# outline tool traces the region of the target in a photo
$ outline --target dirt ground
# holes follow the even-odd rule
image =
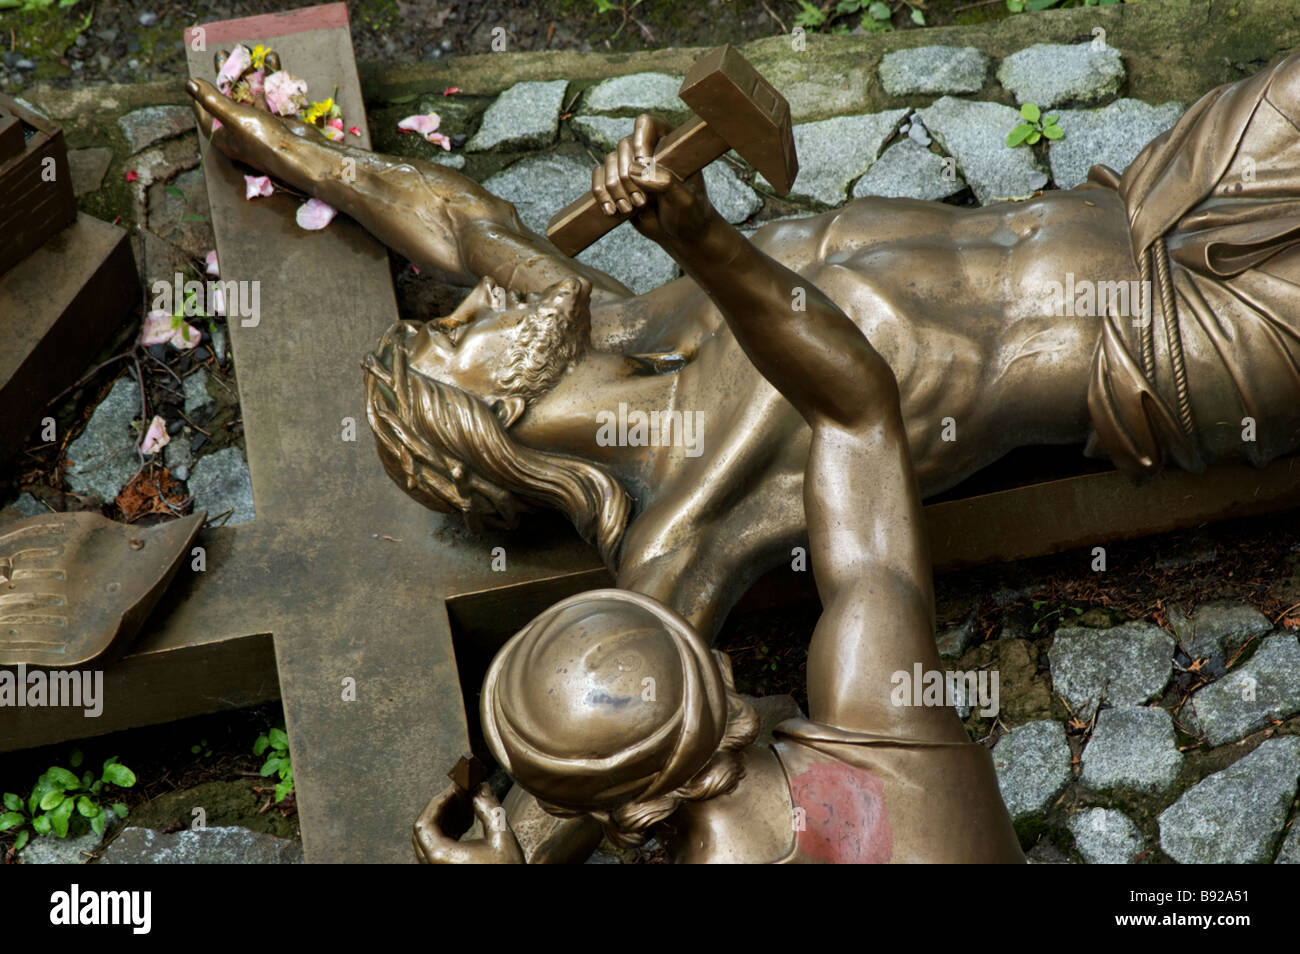
[[[788,32],[800,23],[801,5],[793,0],[465,0],[348,0],[357,61],[408,61],[489,52],[496,28],[504,27],[510,50],[601,50],[628,51],[671,46],[702,46],[739,42]],[[17,89],[39,80],[62,86],[143,81],[185,74],[181,29],[193,24],[278,11],[311,4],[272,0],[179,3],[165,0],[125,0],[109,3],[80,0],[67,8],[0,10],[0,89]],[[912,11],[929,26],[982,21],[1010,15],[1003,0],[888,0],[889,20],[865,19],[872,31],[921,29]],[[818,0],[802,18],[811,32],[861,32],[868,0]],[[1066,5],[1079,5],[1083,0],[1064,0]]]

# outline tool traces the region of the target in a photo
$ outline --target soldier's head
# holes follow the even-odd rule
[[[558,603],[538,616],[498,651],[485,679],[480,703],[484,736],[496,760],[550,812],[561,816],[587,814],[600,819],[612,839],[624,845],[638,845],[650,827],[674,813],[683,802],[707,799],[733,790],[743,773],[739,751],[752,742],[759,726],[755,710],[735,693],[726,656],[712,653],[687,621],[648,596],[611,588],[585,593]]]

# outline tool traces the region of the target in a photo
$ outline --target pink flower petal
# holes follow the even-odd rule
[[[139,178],[139,174],[134,168],[125,172],[125,181],[129,183],[137,181]]]
[[[264,97],[264,90],[265,70],[257,70],[250,73],[246,78],[249,88],[249,92],[255,97],[260,95]]]
[[[321,129],[322,134],[331,141],[338,142],[342,141],[344,137],[343,131],[339,128],[331,126],[326,126]]]
[[[218,129],[222,128],[222,124],[220,120],[214,117],[212,120],[212,126],[211,128],[214,133]]]
[[[294,116],[307,102],[307,83],[284,70],[280,70],[265,77],[263,84],[264,94],[270,111],[280,116]]]
[[[361,132],[358,126],[353,126],[348,129],[349,133],[354,136],[360,137]]]
[[[217,316],[226,317],[224,295],[224,288],[219,284],[214,284],[211,290],[211,303],[212,313]]]
[[[242,45],[237,45],[231,52],[217,76],[215,85],[220,92],[228,95],[232,85],[250,65],[250,57],[248,49]]]
[[[344,129],[341,117],[332,117],[327,120],[326,125],[339,130]]]
[[[273,194],[273,187],[270,178],[266,176],[256,176],[244,175],[246,186],[246,200],[251,200],[258,197],[269,196]]]
[[[430,142],[441,147],[446,151],[450,151],[452,144],[451,139],[444,134],[434,132],[425,137]]]
[[[169,343],[179,350],[189,350],[195,348],[201,340],[200,332],[182,320],[179,327],[173,331]]]
[[[164,310],[151,310],[144,320],[138,344],[147,347],[153,345],[168,343],[180,350],[188,350],[197,346],[201,338],[200,332],[182,320],[177,328],[173,326],[173,316]]]
[[[155,453],[169,443],[170,437],[167,432],[165,420],[160,416],[155,415],[150,423],[140,447],[141,453],[147,456]]]
[[[170,313],[162,310],[151,310],[144,320],[140,336],[139,343],[146,347],[158,344],[163,344],[171,340],[174,330],[171,325],[172,317]]]
[[[207,275],[219,277],[219,269],[216,250],[215,249],[208,252],[205,259],[205,270]]]
[[[440,117],[435,113],[407,116],[397,124],[399,130],[418,132],[426,137],[440,127]]]
[[[446,88],[443,92],[443,96],[448,96],[453,95],[461,91],[459,87],[451,86]]]
[[[296,220],[298,226],[306,230],[319,230],[325,228],[337,213],[335,209],[327,204],[315,198],[311,198],[297,209]]]

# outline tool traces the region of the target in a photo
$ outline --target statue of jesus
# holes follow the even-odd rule
[[[1219,458],[1262,463],[1300,447],[1300,138],[1300,54],[1251,78],[1211,91],[1120,174],[1098,166],[1082,187],[976,209],[907,199],[862,198],[832,212],[761,227],[751,245],[800,278],[790,288],[724,265],[703,271],[684,258],[686,276],[639,296],[523,226],[513,207],[460,173],[433,163],[383,156],[329,142],[312,126],[231,102],[203,80],[188,83],[202,127],[217,149],[345,212],[410,261],[473,289],[452,315],[392,327],[366,364],[370,419],[386,469],[409,493],[431,507],[490,525],[509,525],[528,507],[563,510],[615,570],[618,587],[652,596],[711,638],[737,596],[805,538],[802,486],[811,433],[796,408],[756,371],[718,309],[719,296],[753,281],[772,308],[790,309],[791,297],[825,295],[866,337],[897,379],[906,442],[922,495],[938,493],[1022,445],[1084,443],[1132,475],[1150,474],[1170,461],[1194,471]],[[575,192],[594,188],[607,211],[640,209],[647,196],[626,184],[629,164],[647,157],[666,126],[646,116]],[[621,408],[702,426],[696,447],[675,439],[638,445],[600,438]],[[1128,288],[1150,287],[1141,308],[1108,293],[1064,301],[1060,290]]]

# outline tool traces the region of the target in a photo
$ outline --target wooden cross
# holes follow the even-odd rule
[[[341,218],[319,233],[303,231],[293,221],[297,202],[283,195],[248,203],[240,170],[213,149],[204,160],[222,279],[260,282],[260,319],[229,317],[257,519],[248,524],[206,533],[203,570],[183,569],[130,656],[106,671],[104,716],[93,721],[46,710],[17,710],[4,726],[23,746],[70,731],[82,736],[276,697],[284,700],[306,858],[315,862],[411,862],[410,826],[469,742],[446,602],[456,594],[543,580],[542,593],[567,577],[553,569],[598,570],[597,557],[570,532],[551,533],[541,540],[502,534],[507,570],[494,572],[490,548],[408,498],[383,472],[366,423],[361,358],[398,317],[386,251],[358,226]],[[344,4],[191,28],[186,35],[192,75],[213,79],[212,53],[240,42],[274,44],[287,67],[323,99],[338,84],[337,99],[349,124],[362,128],[359,146],[370,145]]]

